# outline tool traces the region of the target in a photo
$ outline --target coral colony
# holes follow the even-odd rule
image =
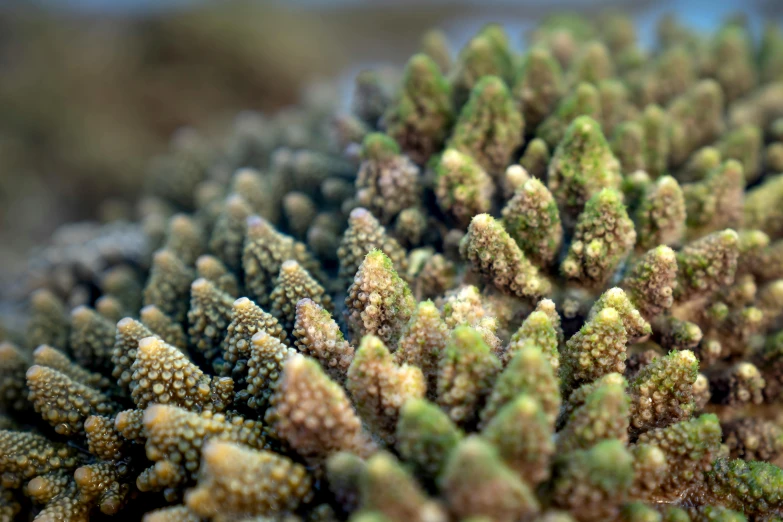
[[[272,116],[243,113],[223,141],[209,141],[188,130],[176,136],[169,152],[151,163],[147,189],[133,217],[102,224],[63,225],[50,245],[32,256],[26,334],[10,332],[0,348],[0,520],[78,521],[110,519],[154,522],[241,521],[566,522],[780,521],[783,514],[783,290],[783,31],[771,24],[755,45],[743,19],[731,19],[711,35],[696,34],[669,17],[661,20],[655,50],[641,50],[629,19],[614,15],[592,23],[576,16],[552,16],[531,33],[525,53],[513,53],[503,27],[487,24],[453,59],[442,33],[430,32],[402,72],[386,68],[357,75],[351,110],[341,113],[326,89],[309,90],[301,105]]]

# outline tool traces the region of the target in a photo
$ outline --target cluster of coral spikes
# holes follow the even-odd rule
[[[276,115],[242,114],[222,142],[207,141],[190,130],[177,135],[168,154],[152,162],[148,191],[134,213],[103,224],[67,225],[32,261],[26,332],[10,326],[0,353],[0,519],[78,522],[108,518],[151,522],[260,521],[444,522],[449,521],[774,521],[783,515],[783,173],[783,32],[770,25],[757,47],[742,19],[731,19],[712,35],[698,35],[669,18],[660,22],[658,47],[650,53],[637,46],[631,21],[614,15],[594,23],[572,16],[551,17],[530,35],[526,52],[517,54],[501,26],[487,25],[453,59],[443,35],[430,32],[403,70],[364,71],[357,77],[351,111],[339,112],[328,86],[308,92],[301,105]]]

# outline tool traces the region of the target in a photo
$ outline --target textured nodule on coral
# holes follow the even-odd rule
[[[636,241],[636,234],[619,192],[611,189],[604,189],[593,196],[588,202],[577,220],[575,234],[567,254],[561,265],[561,271],[566,278],[588,287],[604,287],[621,262],[629,255]]]
[[[92,415],[84,421],[84,428],[90,453],[103,460],[110,461],[119,461],[127,455],[127,446],[125,440],[116,428],[114,419],[106,416],[98,415]]]
[[[32,354],[33,358],[33,364],[44,366],[54,369],[64,374],[73,380],[98,389],[105,389],[111,384],[107,378],[97,373],[91,372],[73,362],[62,352],[50,346],[45,345],[41,345],[34,350]]]
[[[530,395],[523,393],[502,408],[482,430],[482,436],[495,446],[506,465],[515,471],[526,484],[536,485],[549,478],[550,461],[555,451],[555,444],[552,439],[553,427],[550,419],[544,410],[540,402]]]
[[[737,160],[741,164],[745,179],[750,183],[754,182],[758,177],[760,173],[760,165],[762,146],[762,133],[758,126],[751,125],[744,125],[729,132],[721,138],[718,148],[723,158]]]
[[[620,164],[622,172],[625,176],[630,176],[635,173],[644,171],[644,130],[640,122],[630,121],[618,125],[613,134],[610,143],[612,151]]]
[[[543,46],[533,48],[524,56],[520,66],[515,72],[515,78],[512,89],[512,97],[520,109],[526,126],[530,129],[534,129],[551,113],[564,90],[562,69],[549,50]]]
[[[658,316],[673,305],[673,287],[675,283],[678,269],[675,253],[671,248],[661,245],[647,252],[637,260],[633,266],[626,274],[621,283],[631,301],[645,319],[650,320]]]
[[[783,451],[783,429],[773,421],[751,417],[738,419],[722,424],[724,444],[728,447],[731,458],[740,458],[747,461],[774,461]]]
[[[275,288],[270,294],[271,306],[270,311],[279,320],[286,331],[292,332],[296,317],[296,305],[303,299],[309,299],[328,310],[332,309],[331,297],[327,294],[322,286],[298,263],[294,260],[287,260],[281,266]]]
[[[119,411],[114,420],[114,426],[123,438],[129,441],[143,444],[146,439],[143,422],[144,410],[138,409]]]
[[[476,329],[466,326],[459,326],[454,329],[440,361],[437,383],[437,401],[453,421],[462,426],[469,426],[475,422],[477,413],[487,398],[491,384],[500,370],[501,364]]]
[[[230,418],[207,411],[200,414],[169,405],[153,404],[144,411],[143,422],[146,439],[145,449],[147,458],[155,463],[138,477],[136,484],[140,491],[159,491],[178,486],[193,480],[198,476],[201,454],[204,442],[213,439],[241,444],[254,448],[262,448],[265,444],[265,440],[260,422],[244,419],[238,416]]]
[[[193,193],[198,183],[204,179],[206,165],[201,152],[196,148],[203,143],[189,143],[190,147],[181,145],[176,147],[169,153],[158,157],[151,163],[148,178],[148,185],[150,192],[162,198],[170,200],[180,206],[192,209],[193,203]],[[194,142],[202,141],[196,136],[190,136]]]
[[[548,189],[537,179],[530,179],[520,187],[502,210],[503,222],[505,228],[526,256],[530,258],[534,264],[546,266],[554,262],[561,246],[563,233],[557,205]]]
[[[189,342],[194,349],[192,354],[208,364],[214,364],[221,351],[220,346],[223,339],[223,335],[230,321],[233,300],[231,296],[220,290],[208,280],[199,277],[191,285],[190,308],[187,315]]]
[[[598,82],[599,95],[602,111],[600,122],[603,130],[607,136],[611,136],[620,124],[637,115],[637,108],[631,103],[629,90],[626,86],[624,82],[613,79],[605,79]]]
[[[611,288],[603,293],[595,302],[588,313],[587,320],[589,321],[603,310],[609,308],[616,310],[622,320],[629,343],[635,343],[649,336],[652,330],[650,324],[644,319],[623,290],[619,288]]]
[[[473,88],[469,100],[462,109],[454,127],[448,146],[473,157],[482,168],[497,179],[510,162],[511,155],[520,144],[524,133],[524,122],[521,115],[516,108],[507,87],[500,78],[493,76],[483,77]]]
[[[196,260],[205,251],[205,241],[203,231],[198,223],[189,216],[185,214],[178,214],[173,216],[169,219],[164,247],[173,253],[188,265],[192,266]]]
[[[703,333],[699,326],[691,322],[681,320],[671,316],[660,316],[661,318],[656,324],[656,331],[662,346],[666,346],[672,349],[681,350],[692,350],[698,347],[700,352],[705,348],[710,349],[706,346],[699,346],[703,338]]]
[[[498,412],[504,406],[515,398],[519,393],[526,393],[540,402],[551,424],[555,419],[560,409],[561,398],[557,376],[551,365],[549,356],[534,341],[528,341],[515,351],[510,361],[494,382],[491,393],[487,399],[486,405],[480,412],[480,426],[485,426]]]
[[[94,310],[84,306],[79,306],[71,312],[70,348],[76,362],[81,365],[92,368],[104,374],[110,374],[113,366],[111,359],[114,344],[115,326],[113,322],[100,315]]]
[[[635,444],[630,449],[633,460],[634,479],[629,493],[631,498],[648,500],[664,479],[665,474],[668,473],[668,464],[665,453],[655,444]]]
[[[585,82],[597,84],[613,75],[613,63],[607,47],[602,42],[596,41],[589,41],[585,45],[576,55],[569,69],[570,74],[568,79],[570,83]]]
[[[739,240],[739,254],[737,271],[736,275],[738,277],[744,274],[752,273],[756,276],[760,275],[759,272],[760,265],[764,265],[764,254],[768,251],[767,247],[769,246],[771,241],[769,236],[761,230],[741,230],[738,232]]]
[[[759,185],[753,188],[746,194],[744,208],[744,225],[749,228],[759,229],[773,237],[780,237],[783,233],[783,213],[780,208],[783,201],[783,175],[774,175],[768,177]]]
[[[539,347],[548,358],[550,365],[556,374],[559,368],[558,337],[558,332],[549,315],[542,311],[536,310],[529,315],[517,331],[513,335],[503,355],[503,362],[506,364],[512,359],[516,352],[523,348],[527,343],[531,343]]]
[[[520,164],[530,176],[542,180],[546,179],[548,165],[550,161],[550,152],[545,142],[541,138],[536,138],[528,143],[523,154],[520,159]]]
[[[203,255],[198,257],[195,263],[197,276],[208,280],[214,284],[218,289],[232,296],[238,296],[239,292],[239,286],[236,275],[228,269],[218,258],[210,255]]]
[[[283,198],[282,205],[284,214],[290,231],[293,236],[299,238],[304,237],[309,227],[317,213],[317,208],[311,197],[301,192],[290,192]]]
[[[502,189],[501,194],[504,199],[510,199],[518,188],[531,179],[530,175],[527,172],[521,165],[512,165],[506,168],[500,180],[500,185]]]
[[[64,351],[68,347],[69,331],[70,325],[65,305],[55,294],[45,289],[40,289],[30,295],[30,315],[27,326],[26,339],[30,346],[49,345]]]
[[[467,101],[471,92],[479,81],[486,76],[496,76],[506,81],[510,79],[512,60],[508,37],[503,28],[497,24],[487,24],[461,50],[451,78],[451,83],[453,87],[453,98],[455,107],[460,108]]]
[[[409,398],[420,398],[425,395],[427,387],[422,373],[419,368],[405,364],[397,365],[393,357],[381,340],[373,335],[365,335],[362,339],[347,373],[346,387],[362,419],[380,438],[392,442],[400,408]]]
[[[89,522],[91,507],[90,502],[86,502],[81,499],[80,493],[75,482],[71,480],[61,488],[50,498],[43,509],[37,515],[35,519],[44,522],[54,521],[83,522]]]
[[[460,255],[469,262],[472,269],[492,283],[499,290],[510,295],[526,298],[533,298],[548,294],[551,289],[551,284],[525,256],[516,243],[505,230],[502,224],[487,214],[479,214],[472,219],[466,235],[460,245]]]
[[[296,355],[287,360],[270,400],[270,406],[265,415],[265,422],[274,429],[277,436],[302,457],[311,461],[320,462],[332,454],[341,450],[350,451],[363,455],[372,450],[372,445],[362,430],[361,422],[342,388],[325,374],[317,362],[304,356]]]
[[[299,352],[318,360],[323,368],[332,379],[339,383],[344,381],[349,367],[354,356],[354,348],[345,339],[339,327],[328,311],[322,308],[319,304],[308,298],[303,298],[296,305],[296,321],[292,332],[294,339],[294,348]]]
[[[94,503],[104,515],[115,515],[125,504],[131,487],[127,480],[128,468],[122,464],[118,466],[114,462],[103,461],[83,466],[75,471],[73,477],[79,492],[78,501],[88,505]]]
[[[427,228],[429,221],[423,210],[419,207],[409,207],[400,212],[395,222],[394,234],[399,240],[403,244],[407,247],[419,246],[429,232]]]
[[[278,215],[278,210],[276,198],[277,192],[276,181],[269,176],[267,176],[255,169],[245,167],[237,170],[233,173],[230,186],[231,192],[240,195],[252,210],[253,213],[257,213],[268,219],[277,219]]]
[[[454,512],[458,512],[464,517],[477,516],[500,522],[509,522],[530,517],[538,513],[540,506],[538,501],[528,485],[503,463],[497,450],[479,436],[471,436],[462,441],[452,452],[439,481],[446,499]]]
[[[147,305],[141,309],[139,314],[141,323],[156,335],[160,336],[163,340],[183,351],[187,350],[187,340],[185,332],[181,325],[161,311],[161,309],[154,305]]]
[[[645,194],[638,207],[635,217],[638,238],[636,246],[637,250],[642,251],[648,250],[660,245],[677,246],[681,240],[685,231],[686,211],[686,204],[681,187],[672,176],[661,176]]]
[[[385,343],[395,346],[415,308],[415,301],[408,286],[395,270],[391,259],[380,250],[372,250],[366,256],[359,267],[345,299],[345,316],[355,345],[365,335],[371,334],[378,337]]]
[[[551,484],[551,493],[554,505],[568,510],[580,521],[612,519],[617,514],[618,506],[626,500],[633,481],[633,457],[619,440],[610,439],[600,442],[588,449],[578,450],[562,456],[556,466]]]
[[[12,488],[19,488],[23,482],[33,478],[62,470],[67,471],[75,468],[82,462],[82,457],[77,449],[66,444],[53,442],[41,435],[28,432],[5,430],[0,430],[0,471],[2,471],[2,481],[3,487]]]
[[[636,444],[652,444],[663,450],[668,466],[668,472],[654,491],[650,492],[650,498],[665,502],[669,502],[680,497],[702,481],[704,472],[709,470],[712,463],[720,452],[721,430],[717,417],[711,414],[706,414],[697,418],[676,423],[666,427],[654,429],[640,435]]]
[[[667,109],[670,125],[670,165],[682,165],[690,154],[697,149],[714,141],[724,129],[723,109],[724,103],[724,95],[720,85],[713,80],[707,79],[699,82],[671,102]]]
[[[160,250],[154,254],[149,276],[143,294],[143,302],[145,306],[154,305],[163,313],[170,317],[177,323],[184,323],[189,305],[187,299],[194,276],[193,270],[188,267],[172,252],[167,250]]]
[[[428,499],[425,493],[409,473],[396,458],[389,454],[381,452],[368,459],[362,482],[360,482],[361,508],[365,510],[373,510],[383,514],[391,520],[432,521],[443,521],[447,520],[446,514],[437,503]],[[405,499],[402,503],[396,499]]]
[[[47,503],[73,486],[72,476],[67,471],[61,470],[34,477],[27,485],[28,494],[33,501],[40,503]]]
[[[558,408],[554,413],[557,418],[557,426],[561,428],[573,412],[584,404],[587,397],[589,395],[599,387],[610,385],[616,385],[624,388],[627,387],[627,381],[624,376],[618,373],[610,373],[592,382],[583,385],[573,391],[562,404],[562,408]]]
[[[285,332],[275,317],[266,312],[246,297],[238,298],[233,304],[231,312],[231,321],[225,330],[226,336],[222,343],[223,357],[222,375],[231,377],[235,382],[237,392],[241,393],[246,383],[248,369],[247,365],[251,355],[251,347],[252,339],[260,330],[283,342],[287,341]]]
[[[708,174],[716,169],[720,166],[722,158],[720,151],[714,147],[707,146],[699,149],[693,153],[688,161],[682,168],[678,176],[683,182],[693,181],[696,182],[704,180]]]
[[[219,410],[225,407],[213,394],[219,379],[207,376],[179,350],[155,337],[148,337],[139,341],[135,360],[131,367],[131,381],[129,386],[134,403],[141,409],[147,408],[149,404],[172,404],[192,410],[210,409],[214,407]]]
[[[90,386],[75,381],[66,375],[54,369],[33,364],[26,372],[26,380],[29,391],[28,398],[37,413],[54,428],[55,432],[65,436],[82,433],[84,421],[90,414],[111,414],[116,408],[110,398]]]
[[[368,210],[360,207],[351,211],[348,221],[348,227],[344,233],[337,251],[339,262],[339,276],[349,281],[353,279],[368,253],[374,250],[379,250],[390,258],[395,269],[404,275],[407,268],[406,252],[395,239],[386,234],[386,230]]]
[[[678,270],[676,283],[674,289],[674,297],[676,302],[685,302],[700,297],[708,296],[732,282],[736,271],[738,255],[738,236],[735,231],[729,229],[713,233],[693,242],[687,244],[677,255]]]
[[[463,437],[462,433],[448,416],[434,404],[424,399],[418,398],[413,398],[406,401],[400,410],[395,435],[395,447],[406,462],[413,466],[418,475],[430,481],[435,480],[441,474],[448,456]]]
[[[281,265],[288,259],[295,259],[317,279],[321,278],[319,264],[307,250],[305,245],[278,231],[264,218],[254,215],[247,218],[247,230],[242,257],[242,268],[245,278],[244,282],[249,297],[262,306],[266,306],[269,301],[269,294],[273,289],[275,281],[279,273]]]
[[[312,495],[312,480],[304,467],[284,457],[268,451],[250,449],[236,443],[210,439],[202,450],[202,459],[197,486],[186,494],[186,504],[193,512],[204,517],[269,515],[296,509],[300,503],[307,502]]]
[[[777,513],[783,506],[783,469],[768,463],[759,461],[749,462],[740,459],[732,460],[720,458],[714,462],[711,470],[705,474],[705,495],[709,500],[723,505],[730,509],[740,510],[745,513],[752,515],[762,515],[766,513]]]
[[[639,371],[630,383],[629,390],[631,397],[631,427],[634,432],[642,432],[654,428],[663,427],[672,423],[688,419],[696,409],[692,391],[698,375],[698,361],[692,352],[684,350],[674,351],[665,357],[655,359]]]
[[[7,412],[22,411],[28,408],[27,395],[27,389],[25,373],[30,363],[26,353],[10,342],[1,342],[0,347],[0,411]]]
[[[555,110],[537,127],[536,136],[542,139],[551,151],[559,146],[573,121],[582,116],[586,116],[594,120],[600,119],[601,113],[601,102],[598,91],[595,86],[589,83],[582,82],[560,100]],[[616,167],[619,172],[619,164]]]
[[[387,71],[363,70],[358,73],[354,80],[354,92],[351,107],[351,112],[370,127],[375,127],[390,102],[390,94],[387,89],[388,85],[384,76]]]
[[[737,407],[749,404],[760,404],[763,400],[763,391],[767,383],[756,366],[748,362],[742,362],[724,369],[718,370],[713,374],[709,376],[712,395],[712,402]]]
[[[247,226],[246,220],[253,212],[252,208],[244,198],[237,194],[233,194],[226,198],[221,211],[217,218],[208,243],[209,249],[229,268],[234,271],[240,269],[243,244]]]
[[[402,151],[418,164],[425,164],[432,154],[439,150],[446,138],[454,116],[450,98],[451,94],[450,86],[439,70],[437,64],[425,54],[416,54],[408,62],[405,69],[402,87],[395,100],[389,107],[384,116],[386,131],[399,144]]]
[[[598,313],[567,341],[565,348],[561,353],[561,369],[560,374],[563,390],[567,393],[585,383],[593,381],[611,372],[623,373],[625,369],[627,334],[623,323],[623,319],[619,312],[612,308],[604,308]]]
[[[743,215],[743,204],[745,181],[742,165],[734,160],[729,160],[709,172],[703,181],[687,184],[683,188],[687,216],[686,223],[688,237],[701,237],[709,233],[726,228],[737,228],[741,223]]]
[[[352,452],[340,451],[330,455],[325,464],[325,477],[331,491],[334,495],[337,504],[346,512],[355,511],[359,503],[359,489],[361,480],[363,480],[366,469],[366,461]]]
[[[665,174],[667,170],[670,147],[670,137],[668,133],[669,124],[666,112],[660,106],[651,104],[646,106],[641,118],[644,140],[643,147],[644,169],[653,179],[657,179]]]
[[[288,359],[297,352],[284,344],[277,338],[271,335],[262,329],[255,333],[251,340],[249,351],[249,358],[247,362],[247,386],[245,390],[248,406],[261,411],[266,407],[275,383],[278,379],[282,369]]]
[[[95,304],[95,308],[98,313],[105,318],[113,322],[119,321],[124,316],[125,312],[121,303],[115,298],[109,295],[104,295],[96,300]]]
[[[628,436],[630,400],[625,390],[626,384],[623,379],[605,379],[590,390],[584,397],[582,403],[571,412],[558,436],[557,445],[557,454],[565,454],[574,450],[587,449],[602,441],[614,439],[627,442]]]
[[[419,169],[409,158],[401,154],[398,144],[389,136],[379,133],[373,133],[366,136],[363,142],[362,153],[363,159],[356,177],[356,200],[359,205],[373,212],[383,224],[387,224],[404,209],[414,206],[417,202],[419,195],[418,183]]]
[[[600,125],[594,120],[588,117],[578,117],[570,124],[563,139],[555,150],[548,168],[548,185],[567,223],[573,223],[576,216],[580,214],[586,203],[603,188],[619,189],[621,179],[620,167],[601,131]]]
[[[399,364],[406,364],[418,367],[422,372],[426,380],[428,396],[435,397],[438,368],[439,361],[446,347],[449,335],[448,329],[439,311],[431,300],[419,303],[401,337],[394,355],[395,361]]]
[[[459,325],[465,324],[470,326],[474,326],[485,323],[488,320],[494,320],[494,316],[486,307],[479,290],[476,286],[470,285],[468,286],[463,286],[448,293],[444,297],[441,307],[445,323],[449,328],[453,328]]]
[[[430,29],[420,38],[420,47],[422,52],[432,58],[438,65],[442,73],[448,73],[452,65],[451,53],[448,39],[445,33],[438,29]]]
[[[495,190],[495,186],[490,176],[472,157],[453,148],[448,148],[441,156],[436,168],[435,194],[439,208],[453,220],[455,224],[462,228],[466,228],[474,215],[490,210]]]
[[[132,375],[133,373],[131,368],[135,361],[139,343],[143,339],[150,337],[159,337],[143,324],[131,318],[127,317],[119,321],[116,328],[116,338],[112,353],[112,361],[114,368],[111,375],[116,379],[118,384],[127,392],[131,392]]]

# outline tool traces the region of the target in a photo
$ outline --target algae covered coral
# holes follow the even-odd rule
[[[134,216],[102,225],[67,225],[32,260],[26,332],[12,325],[0,349],[0,519],[195,521],[285,520],[418,521],[771,521],[783,518],[783,190],[783,31],[770,24],[758,47],[742,20],[732,19],[712,35],[695,34],[670,17],[661,21],[655,50],[638,47],[632,22],[616,14],[594,22],[565,15],[548,18],[528,36],[527,51],[517,54],[501,25],[486,25],[452,61],[442,33],[429,33],[403,71],[365,71],[357,77],[350,111],[340,111],[333,99],[311,90],[299,106],[273,116],[243,113],[221,141],[208,140],[191,131],[178,134],[167,155],[152,162],[147,191]]]

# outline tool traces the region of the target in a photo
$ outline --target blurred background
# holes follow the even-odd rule
[[[167,147],[172,133],[182,126],[194,126],[206,134],[224,127],[242,108],[271,112],[294,103],[304,86],[320,78],[338,78],[346,100],[350,97],[353,76],[359,70],[385,63],[400,65],[418,48],[421,35],[432,26],[446,31],[454,52],[487,21],[500,21],[521,48],[525,32],[553,10],[575,10],[589,17],[610,9],[622,9],[635,17],[641,42],[652,45],[656,20],[671,11],[687,25],[707,31],[738,10],[746,15],[752,27],[783,16],[781,0],[666,1],[492,0],[459,1],[449,0],[287,0],[283,2],[152,0],[0,0],[0,265],[0,289],[22,269],[31,246],[44,241],[62,222],[97,218],[99,203],[108,199],[132,202],[141,190],[147,161]]]

